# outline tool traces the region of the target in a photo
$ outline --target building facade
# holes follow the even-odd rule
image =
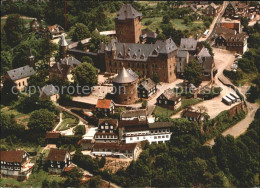
[[[119,42],[126,43],[139,43],[140,41],[140,37],[142,33],[142,27],[141,22],[142,18],[142,14],[136,11],[131,5],[132,4],[124,4],[118,12],[115,18],[116,36]]]
[[[34,164],[35,163],[31,163],[29,158],[29,154],[23,150],[11,150],[9,151],[0,151],[0,158],[1,164],[0,168],[1,172],[1,177],[10,177],[14,178],[18,180],[27,180],[32,172],[32,171]]]
[[[65,150],[59,149],[51,148],[47,158],[47,165],[49,173],[56,174],[60,174],[62,172],[64,168],[69,166],[71,162],[71,157],[69,152]]]
[[[150,97],[154,94],[155,94],[157,90],[156,85],[155,81],[154,83],[150,78],[148,78],[146,79],[142,82],[139,84],[138,89],[138,97],[140,98],[144,98],[148,99]]]
[[[157,99],[157,104],[161,106],[169,108],[175,110],[181,106],[181,96],[179,96],[175,93],[174,93],[172,89],[168,89],[164,91]]]
[[[113,100],[107,99],[98,99],[96,106],[96,111],[99,116],[105,116],[105,117],[110,115],[114,113],[115,104],[114,104]]]

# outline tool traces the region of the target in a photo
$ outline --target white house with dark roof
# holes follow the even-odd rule
[[[59,98],[59,94],[57,89],[51,84],[52,85],[47,85],[42,88],[41,90],[40,97],[44,99],[48,99],[54,102],[56,102]]]
[[[33,75],[36,73],[34,69],[28,65],[15,69],[7,71],[6,75],[4,76],[4,80],[9,79],[10,79],[15,83],[17,87],[16,87],[18,91],[23,91],[28,84],[28,79]]]

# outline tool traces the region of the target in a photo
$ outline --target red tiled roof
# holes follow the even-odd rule
[[[60,162],[65,160],[65,157],[68,152],[66,150],[58,149],[51,148],[50,151],[49,156],[48,154],[47,160],[56,161],[60,161]]]
[[[44,138],[48,139],[52,138],[50,139],[55,138],[59,138],[60,136],[60,132],[52,131],[48,131],[50,132],[46,132],[46,137]]]
[[[111,105],[112,100],[108,99],[98,99],[96,106],[96,108],[109,109],[110,107],[110,103]]]
[[[23,158],[23,154],[26,152],[23,150],[18,150],[2,151],[1,149],[0,154],[0,159],[1,161],[10,162],[16,162],[21,163]]]

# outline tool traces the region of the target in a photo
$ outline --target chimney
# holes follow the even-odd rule
[[[123,51],[124,49],[123,53],[123,57],[126,58],[126,47],[124,42],[123,47]]]

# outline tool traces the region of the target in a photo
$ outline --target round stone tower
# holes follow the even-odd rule
[[[119,74],[113,79],[114,93],[114,99],[115,103],[127,105],[127,104],[131,104],[135,103],[138,99],[137,87],[138,81],[138,77],[133,74],[132,75],[130,71],[127,71],[123,66],[123,68]]]

